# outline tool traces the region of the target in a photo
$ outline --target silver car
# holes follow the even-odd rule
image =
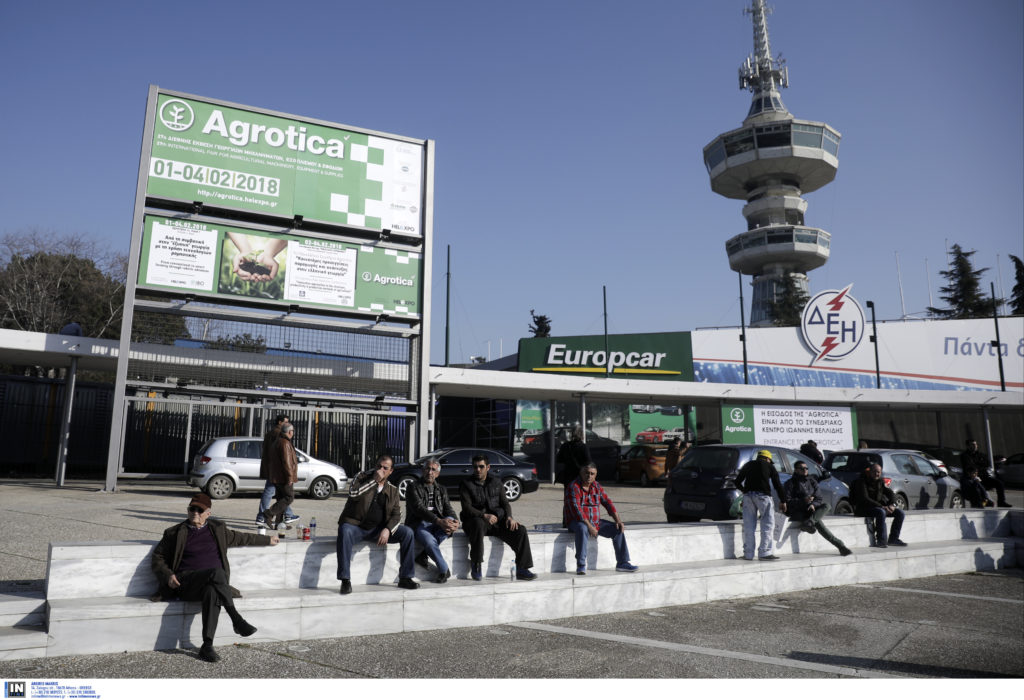
[[[902,509],[963,508],[963,499],[958,481],[937,467],[916,450],[885,449],[870,449],[855,451],[839,451],[829,455],[822,467],[849,485],[864,473],[870,457],[882,462],[882,477],[888,487],[895,493],[898,507]]]
[[[194,457],[191,469],[187,476],[187,484],[204,490],[212,499],[226,499],[237,491],[262,492],[265,486],[265,479],[260,479],[260,455],[263,439],[258,437],[219,437],[207,441]],[[335,492],[347,488],[347,476],[342,468],[332,463],[313,458],[296,448],[298,460],[298,481],[295,485],[295,493],[305,493],[317,500],[327,499]]]

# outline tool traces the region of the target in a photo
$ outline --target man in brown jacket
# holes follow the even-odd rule
[[[274,444],[280,435],[281,425],[291,422],[286,414],[277,414],[274,419],[274,425],[264,436],[261,452],[260,479],[264,480],[265,486],[259,504],[255,523],[258,528],[266,525],[263,513],[270,508],[273,497],[276,491],[274,483],[270,480],[269,471],[270,454]],[[289,506],[286,510],[284,516],[284,523],[289,524],[300,519]]]
[[[294,426],[288,422],[282,425],[280,435],[273,445],[270,451],[270,458],[268,464],[269,478],[274,484],[276,489],[274,505],[263,513],[268,528],[275,528],[279,518],[283,518],[285,512],[294,500],[294,489],[293,484],[297,482],[297,457],[292,442],[294,435]]]

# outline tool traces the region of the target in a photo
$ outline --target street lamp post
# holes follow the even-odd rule
[[[874,346],[874,350],[876,370],[876,388],[880,389],[880,378],[879,355],[877,335],[877,330],[875,312],[875,305],[873,301],[868,300],[866,303],[867,307],[871,310],[872,332],[870,339]]]

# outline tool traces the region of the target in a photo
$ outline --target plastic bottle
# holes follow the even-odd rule
[[[280,539],[284,539],[286,535],[287,527],[284,522],[280,522],[277,526],[277,535]]]
[[[514,582],[516,579],[516,567],[514,563],[510,565],[510,581]]]
[[[316,535],[316,531],[317,525],[315,517],[312,517],[310,521],[309,527],[310,533],[310,539],[315,541]]]

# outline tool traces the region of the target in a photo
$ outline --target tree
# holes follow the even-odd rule
[[[220,336],[213,340],[205,341],[204,346],[206,349],[217,350],[224,350],[240,352],[266,353],[266,344],[263,336],[258,336],[254,337],[249,333],[243,333],[230,336]]]
[[[804,308],[809,300],[809,296],[794,274],[784,274],[781,285],[776,288],[775,298],[768,303],[769,309],[769,316],[772,320],[773,325],[783,327],[800,326]]]
[[[1012,294],[1010,302],[1012,315],[1024,315],[1024,262],[1018,257],[1011,254],[1010,256],[1015,268],[1015,284],[1012,290]]]
[[[534,309],[530,309],[530,313],[533,321],[529,328],[535,338],[545,338],[550,337],[551,327],[551,319],[545,315],[536,315]]]
[[[963,319],[987,317],[991,314],[992,300],[985,297],[981,290],[980,278],[989,268],[974,269],[971,258],[977,251],[964,251],[959,244],[953,244],[949,252],[952,258],[949,269],[939,272],[949,283],[940,289],[942,298],[949,306],[948,308],[928,307],[928,311],[932,316],[945,319]],[[997,306],[1003,300],[995,300]]]

